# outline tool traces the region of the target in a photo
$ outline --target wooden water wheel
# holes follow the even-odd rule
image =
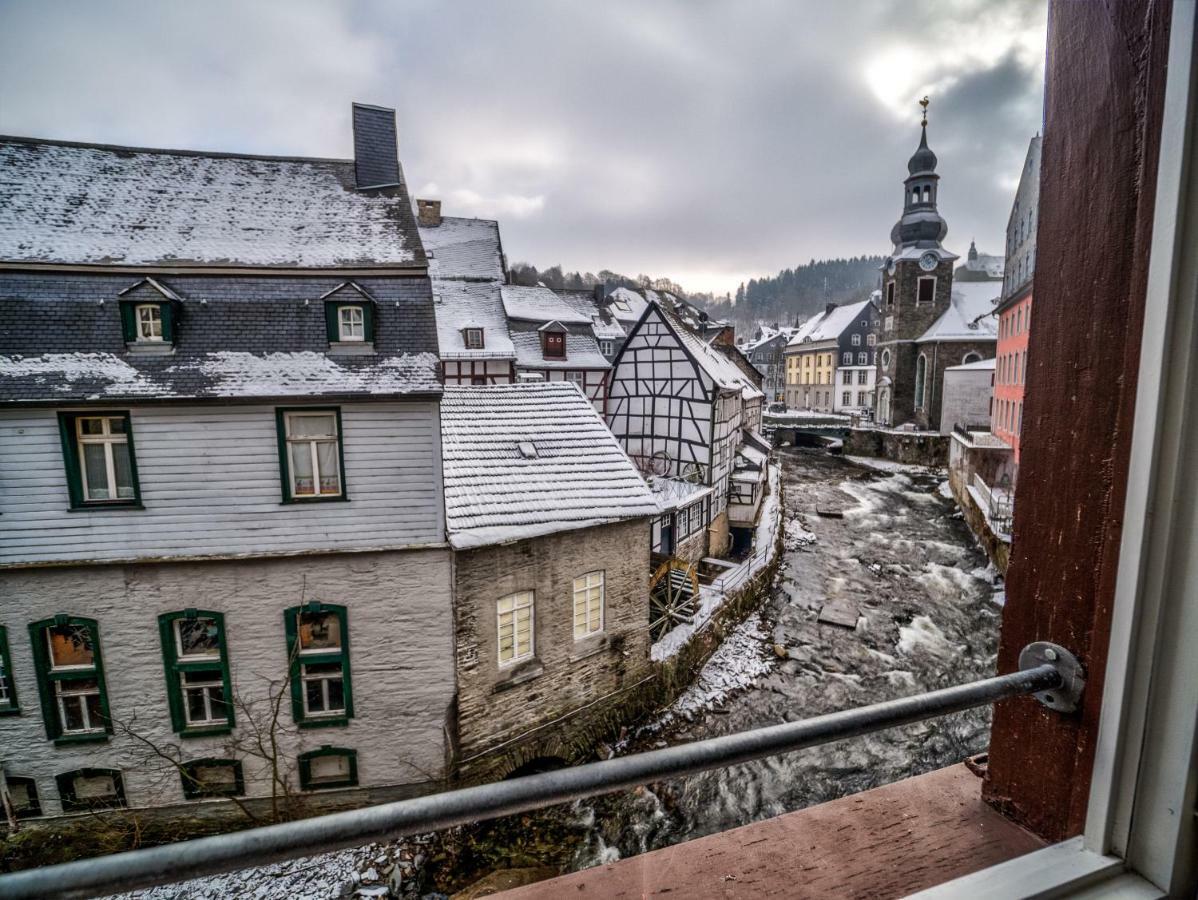
[[[692,623],[696,611],[700,593],[697,565],[677,558],[672,558],[662,563],[654,573],[650,582],[650,638],[655,642],[677,625]]]

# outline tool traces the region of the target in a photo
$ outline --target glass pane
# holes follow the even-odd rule
[[[310,760],[310,780],[314,782],[323,781],[341,781],[349,779],[349,756],[339,755],[314,756]]]
[[[328,692],[328,707],[329,711],[344,711],[345,707],[344,694],[344,681],[340,678],[327,680]]]
[[[317,453],[320,472],[320,493],[325,494],[331,493],[335,494],[340,492],[340,485],[338,469],[337,446],[336,442],[322,442],[317,445]]]
[[[324,611],[322,612],[301,612],[298,617],[300,650],[339,650],[341,646],[340,619],[336,613]]]
[[[100,694],[98,692],[88,694],[83,698],[87,709],[89,727],[92,729],[102,729],[105,724],[105,717],[103,713]]]
[[[336,437],[336,429],[335,414],[294,414],[288,416],[288,436],[292,438],[329,438]]]
[[[74,780],[75,797],[80,800],[89,799],[101,799],[115,797],[116,793],[115,783],[111,775],[101,774],[90,776],[77,776]]]
[[[311,663],[303,665],[302,669],[304,678],[320,678],[335,677],[340,678],[342,673],[342,666],[340,662],[329,662],[327,663]]]
[[[206,791],[219,792],[230,792],[236,790],[236,776],[234,766],[227,764],[212,764],[192,767],[191,775],[198,787]]]
[[[63,625],[46,628],[52,668],[60,668],[74,666],[94,666],[94,654],[90,629],[82,625]]]
[[[87,500],[105,500],[110,498],[105,457],[105,444],[83,444],[82,449],[84,461],[87,490]]]
[[[78,420],[78,427],[80,435],[99,435],[103,433],[103,424],[104,420],[101,418],[92,418],[82,418]]]
[[[296,496],[313,495],[315,491],[312,469],[312,462],[310,444],[305,442],[290,444],[293,485],[293,491]]]
[[[307,711],[314,713],[325,712],[323,689],[323,681],[319,679],[307,682],[305,686],[307,705]]]
[[[207,720],[208,716],[205,701],[206,688],[198,687],[184,690],[184,697],[187,721],[192,722],[202,722]]]
[[[64,732],[76,732],[85,730],[87,726],[83,716],[83,697],[61,697],[59,702],[61,717],[61,727]]]
[[[115,473],[117,497],[121,499],[132,499],[134,495],[132,472],[128,446],[126,442],[120,442],[111,444]]]
[[[19,812],[33,807],[31,800],[30,785],[26,782],[18,781],[8,781],[7,786],[9,795],[15,811]]]
[[[191,657],[218,658],[220,650],[220,629],[215,619],[201,618],[176,620],[177,650],[180,658]]]

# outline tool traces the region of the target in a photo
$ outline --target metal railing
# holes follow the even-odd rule
[[[1079,665],[1067,650],[1047,643],[1035,643],[1022,652],[1019,672],[872,705],[555,771],[275,825],[13,873],[0,876],[0,898],[87,897],[132,890],[342,849],[514,814],[798,750],[993,703],[1010,697],[1032,694],[1053,710],[1072,711],[1083,687]]]

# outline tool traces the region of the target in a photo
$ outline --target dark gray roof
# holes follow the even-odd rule
[[[442,279],[469,280],[503,282],[505,275],[498,222],[490,220],[446,216],[436,225],[419,226],[419,230],[424,248],[429,254],[429,272],[431,277]]]
[[[203,266],[297,268],[423,267],[426,263],[405,185],[358,191],[354,161],[253,156],[186,151],[144,149],[0,137],[0,262],[171,267]]]
[[[374,355],[349,356],[328,353],[324,303],[318,299],[344,281],[335,277],[248,276],[157,276],[157,281],[180,298],[177,349],[169,355],[143,355],[126,350],[119,311],[120,292],[140,281],[131,275],[0,272],[0,402],[107,402],[132,400],[288,398],[394,396],[440,393],[436,327],[429,280],[422,277],[361,277],[354,280],[376,300]],[[124,295],[124,299],[164,299],[148,280]]]
[[[354,103],[352,110],[356,181],[360,189],[398,185],[402,180],[397,154],[397,135],[394,109]]]

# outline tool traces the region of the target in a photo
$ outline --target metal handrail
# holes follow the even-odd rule
[[[258,828],[18,872],[0,876],[0,898],[88,897],[144,888],[396,838],[509,815],[811,747],[988,704],[1015,696],[1038,693],[1042,702],[1054,709],[1072,709],[1061,701],[1074,701],[1082,686],[1076,661],[1067,651],[1049,644],[1032,644],[1021,657],[1022,671],[858,708],[540,774]]]

